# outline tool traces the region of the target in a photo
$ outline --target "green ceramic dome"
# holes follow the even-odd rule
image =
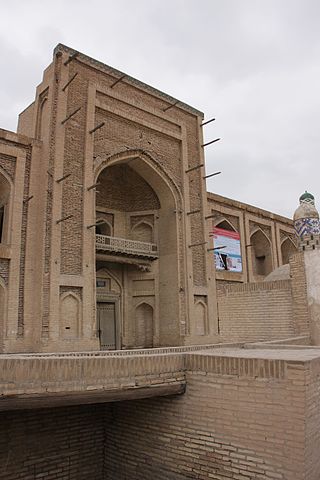
[[[306,193],[304,193],[300,196],[299,201],[310,200],[314,200],[314,196],[310,193],[306,191],[304,192]]]

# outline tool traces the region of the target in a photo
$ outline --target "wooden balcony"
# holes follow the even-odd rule
[[[158,258],[158,248],[156,244],[121,238],[117,237],[113,237],[104,235],[96,234],[96,251],[116,255],[122,255],[126,256],[144,258],[153,260]]]

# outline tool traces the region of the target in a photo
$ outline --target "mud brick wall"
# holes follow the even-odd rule
[[[299,365],[287,365],[284,361],[205,357],[199,355],[197,362],[191,359],[187,376],[187,392],[184,396],[129,402],[114,403],[113,421],[106,430],[106,450],[105,479],[129,480],[179,480],[192,479],[247,480],[251,479],[298,480],[317,477],[304,477],[305,460],[304,451],[305,426],[304,422],[305,402],[304,372]]]
[[[0,480],[32,480],[36,479],[57,480],[84,480],[90,478],[90,480],[102,480],[103,462],[103,443],[104,426],[103,417],[106,407],[96,406],[81,406],[77,407],[5,412],[0,413]]]
[[[244,341],[267,340],[285,338],[295,334],[293,318],[291,284],[289,280],[280,280],[282,281],[265,282],[252,284],[234,285],[227,285],[218,289],[218,304],[219,326],[220,334],[224,341]]]

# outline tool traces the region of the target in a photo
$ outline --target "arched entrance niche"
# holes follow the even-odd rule
[[[143,290],[148,290],[148,295],[154,296],[156,308],[153,312],[153,328],[157,338],[156,345],[166,344],[168,336],[174,342],[178,341],[179,331],[179,279],[178,230],[177,211],[181,209],[181,195],[175,183],[149,154],[138,150],[125,152],[109,157],[97,159],[95,182],[99,184],[96,200],[96,219],[102,213],[113,215],[113,235],[118,243],[123,240],[124,245],[133,245],[133,249],[140,241],[142,246],[150,244],[151,253],[155,253],[154,259],[132,253],[130,261],[127,254],[111,258],[110,262],[118,262],[122,269],[124,305],[122,323],[126,338],[125,346],[136,346],[135,331],[135,311],[132,304],[137,303],[141,290],[141,300],[143,300]],[[112,238],[108,242],[113,242]]]
[[[264,277],[270,273],[273,269],[272,253],[270,241],[263,231],[261,229],[257,229],[250,237],[250,242],[252,249],[252,263],[253,271],[254,275]]]
[[[297,248],[293,241],[288,237],[281,242],[281,249],[282,265],[287,264],[289,263],[289,259],[291,255],[297,252]]]
[[[96,226],[95,228],[96,234],[104,235],[108,236],[112,236],[113,234],[113,228],[108,221],[105,220],[100,218],[97,218],[96,221]]]
[[[11,186],[9,180],[2,170],[0,168],[0,243],[9,243],[9,206]]]
[[[121,348],[121,333],[122,329],[121,320],[121,314],[123,310],[123,287],[121,283],[121,276],[122,274],[121,265],[114,264],[110,264],[110,269],[97,267],[102,263],[97,261],[96,282],[96,292],[97,308],[96,312],[97,326],[97,334],[100,344],[101,350],[117,349]]]

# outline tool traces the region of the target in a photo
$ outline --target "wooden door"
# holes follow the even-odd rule
[[[100,341],[100,346],[102,350],[116,349],[116,333],[117,335],[116,326],[116,319],[115,302],[102,302],[97,304],[97,309],[98,325]]]

